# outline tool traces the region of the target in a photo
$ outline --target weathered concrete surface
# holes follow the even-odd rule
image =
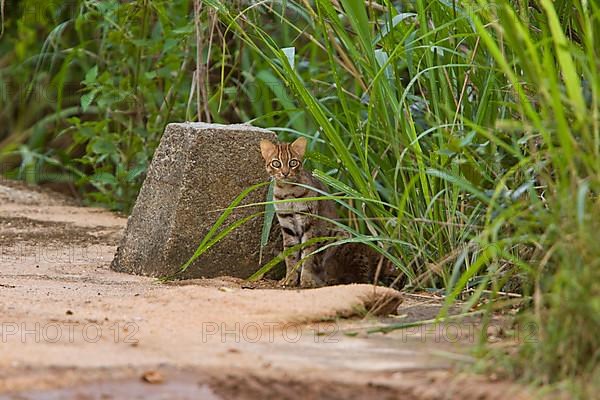
[[[276,139],[273,132],[248,125],[226,125],[199,123],[178,123],[168,125],[150,166],[147,175],[127,224],[125,233],[112,264],[112,268],[117,271],[157,277],[172,275],[192,256],[199,244],[221,213],[215,211],[227,207],[244,189],[267,179],[259,148],[260,139]],[[195,261],[180,278],[214,277],[225,275],[246,278],[258,269],[262,218],[258,217],[238,228]],[[277,255],[281,246],[277,229],[273,229],[271,244],[262,255],[267,261]],[[256,207],[235,210],[228,219],[227,224],[261,210]],[[265,201],[267,187],[251,193],[242,204]]]

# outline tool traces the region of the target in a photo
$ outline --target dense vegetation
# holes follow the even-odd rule
[[[92,203],[128,212],[165,125],[170,121],[199,120],[229,123],[247,121],[279,131],[282,139],[303,135],[310,139],[310,165],[339,197],[337,201],[347,210],[347,227],[358,240],[369,242],[397,264],[409,287],[445,290],[448,305],[460,297],[467,299],[465,310],[486,304],[486,311],[514,307],[520,320],[536,323],[536,340],[521,344],[514,354],[488,353],[504,371],[539,382],[585,382],[600,378],[600,247],[596,244],[600,221],[600,6],[594,1],[565,0],[513,1],[334,1],[314,0],[249,2],[143,0],[134,2],[80,0],[67,2],[6,1],[0,52],[0,152],[3,175],[32,182],[59,184]],[[517,301],[504,295],[509,292],[521,295]]]

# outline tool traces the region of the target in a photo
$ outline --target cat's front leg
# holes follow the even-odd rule
[[[285,287],[287,286],[294,287],[298,286],[300,282],[300,272],[302,268],[299,264],[301,253],[300,251],[294,251],[285,257],[286,271],[286,276],[280,283]],[[300,242],[299,238],[294,234],[283,229],[283,243],[284,251],[288,250],[292,247],[299,244]]]
[[[302,257],[304,260],[300,280],[301,287],[319,287],[339,283],[340,268],[338,264],[344,264],[348,261],[339,255],[340,247],[336,246],[330,247],[310,256],[308,255],[319,249],[324,243],[316,243],[314,245],[304,248],[302,252]],[[344,231],[329,228],[325,236],[339,239],[350,238],[350,234]],[[309,224],[302,238],[302,244],[315,237],[313,231],[324,231],[323,226],[313,229]]]
[[[321,254],[311,255],[307,255],[309,254],[318,248],[312,246],[303,251],[302,258],[304,259],[300,274],[300,286],[303,288],[313,288],[325,286],[325,282],[323,278],[323,269],[321,261]]]
[[[304,288],[310,288],[325,286],[324,276],[323,259],[323,253],[321,252],[312,255],[319,247],[317,243],[303,248],[301,253],[302,259],[302,268],[300,272],[300,286]],[[309,226],[307,230],[303,233],[302,240],[301,238],[303,244],[313,239],[312,231]]]

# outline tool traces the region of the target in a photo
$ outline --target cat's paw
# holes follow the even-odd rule
[[[296,272],[296,274],[289,275],[279,281],[279,285],[283,288],[291,288],[298,287],[299,285],[299,276]]]
[[[303,274],[300,279],[300,287],[303,288],[316,288],[320,287],[325,286],[325,282],[317,276],[308,274]]]
[[[287,288],[291,286],[286,278],[284,278],[278,281],[278,285],[283,288]]]

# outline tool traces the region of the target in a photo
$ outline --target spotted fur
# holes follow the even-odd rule
[[[329,200],[284,201],[290,199],[306,199],[319,196],[326,190],[323,184],[302,168],[302,164],[307,144],[306,139],[300,138],[291,143],[272,143],[266,140],[261,141],[260,147],[267,171],[275,181],[274,192],[275,207],[276,214],[282,231],[284,250],[318,237],[336,237],[341,238],[350,236],[344,231],[339,229],[329,221],[337,218],[335,203]],[[286,276],[282,284],[286,286],[317,287],[332,284],[359,282],[373,282],[374,275],[380,256],[368,246],[356,243],[330,247],[309,257],[321,244],[315,243],[295,252],[286,257]]]

